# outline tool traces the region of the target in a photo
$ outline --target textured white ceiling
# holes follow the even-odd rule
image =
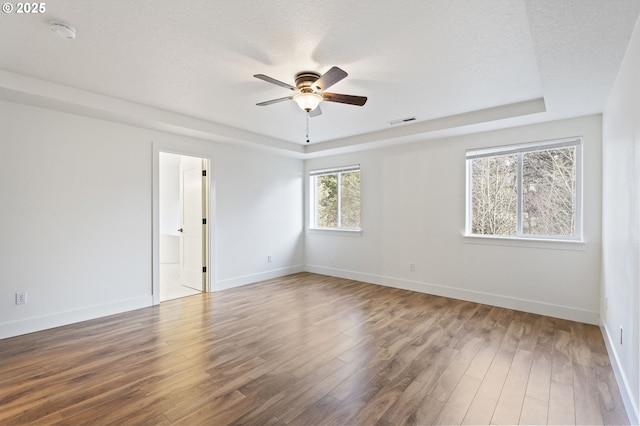
[[[398,3],[385,0],[315,2],[296,0],[170,1],[58,0],[47,2],[45,15],[1,14],[0,23],[0,97],[112,119],[217,140],[239,140],[304,153],[395,140],[418,140],[472,128],[469,124],[487,122],[491,128],[597,113],[602,111],[640,11],[640,0],[406,0]],[[254,103],[289,95],[287,90],[251,77],[258,72],[293,84],[295,72],[307,69],[323,73],[335,64],[351,74],[329,91],[369,97],[364,107],[322,102],[323,114],[310,121],[311,144],[305,148],[305,114],[291,101],[260,108]],[[77,40],[63,40],[48,30],[50,20],[62,20],[77,28]],[[416,115],[417,122],[391,127],[388,121]],[[485,114],[482,110],[501,111],[498,115]]]

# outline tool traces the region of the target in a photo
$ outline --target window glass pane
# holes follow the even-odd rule
[[[517,155],[504,155],[475,159],[471,161],[472,203],[472,233],[484,235],[500,235],[511,236],[516,235],[517,227]]]
[[[575,165],[576,147],[563,148],[523,153],[523,193],[522,226],[523,234],[534,235],[561,236],[575,236],[576,202],[576,170]]]
[[[337,174],[330,174],[315,177],[316,185],[316,227],[327,227],[334,228],[338,226],[338,209],[337,186]]]
[[[360,171],[341,173],[341,212],[341,226],[349,228],[360,228],[360,222]]]
[[[330,169],[310,171],[311,196],[312,210],[311,224],[315,228],[360,230],[361,205],[360,172],[359,165],[354,165]]]

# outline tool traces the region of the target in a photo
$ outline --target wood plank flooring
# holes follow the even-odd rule
[[[0,341],[0,424],[197,425],[250,424],[259,425],[540,424],[628,424],[600,331],[596,326],[308,273],[301,273],[244,287],[164,302],[157,306]]]

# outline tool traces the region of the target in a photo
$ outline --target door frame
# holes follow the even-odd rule
[[[207,224],[205,234],[203,238],[203,248],[206,254],[207,271],[204,275],[203,292],[211,292],[212,284],[216,271],[214,259],[215,255],[214,249],[215,245],[212,241],[215,231],[214,188],[212,152],[202,147],[196,146],[180,146],[152,141],[152,289],[151,287],[153,305],[158,305],[160,301],[160,263],[159,246],[160,242],[159,221],[160,214],[159,203],[159,160],[160,152],[203,158],[206,163],[207,175],[204,179],[207,190],[205,203],[207,211]]]

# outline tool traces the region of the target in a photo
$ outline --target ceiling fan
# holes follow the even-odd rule
[[[256,74],[254,77],[262,80],[291,90],[298,93],[293,95],[258,103],[256,105],[261,106],[265,106],[284,101],[293,100],[303,111],[307,112],[309,117],[314,117],[322,114],[319,104],[323,101],[334,102],[362,106],[366,103],[368,97],[340,94],[325,92],[326,89],[345,78],[348,74],[343,70],[335,66],[322,75],[315,72],[305,71],[297,73],[295,77],[296,87],[262,74]]]

